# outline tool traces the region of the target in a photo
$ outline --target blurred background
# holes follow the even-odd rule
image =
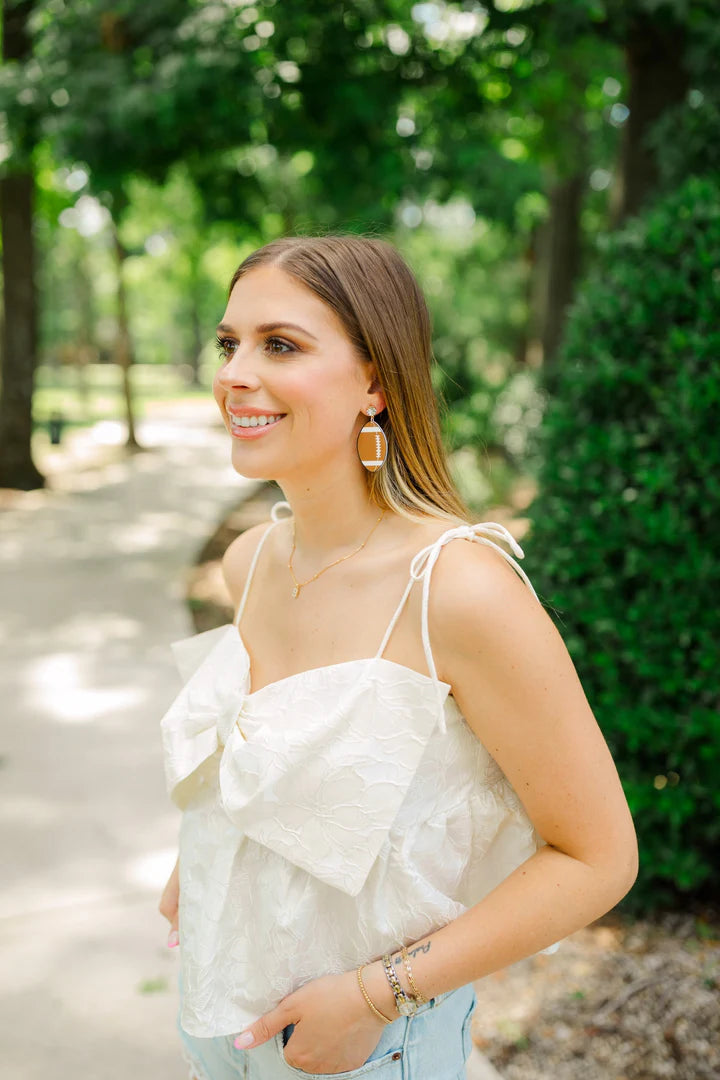
[[[266,510],[267,493],[235,475],[209,389],[215,364],[214,335],[231,273],[250,251],[278,235],[342,231],[386,237],[403,252],[425,291],[433,315],[436,383],[452,470],[475,519],[506,522],[526,550],[525,568],[563,636],[618,766],[637,824],[642,858],[639,880],[618,911],[547,956],[483,981],[475,1043],[507,1078],[718,1076],[718,843],[720,839],[718,637],[720,498],[720,6],[716,0],[519,0],[411,3],[400,0],[3,0],[0,81],[0,227],[2,270],[0,423],[1,814],[8,878],[0,929],[13,961],[2,991],[10,1059],[17,1076],[180,1076],[173,1043],[174,966],[154,904],[174,861],[175,818],[163,798],[157,721],[179,688],[168,642],[230,618],[217,563],[229,539]],[[43,1032],[28,1051],[30,1016]]]

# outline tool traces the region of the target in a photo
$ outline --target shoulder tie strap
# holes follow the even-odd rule
[[[536,592],[524,571],[512,557],[496,543],[498,539],[505,540],[517,557],[524,558],[524,552],[510,532],[503,526],[495,522],[482,522],[474,525],[467,524],[459,526],[447,531],[431,544],[419,551],[414,557],[410,566],[410,580],[408,591],[414,582],[422,580],[421,631],[426,662],[439,696],[444,700],[441,683],[438,678],[429,637],[428,618],[430,583],[433,569],[444,546],[456,539],[465,539],[491,547],[499,553],[517,572],[539,602]],[[443,709],[440,721],[441,730],[445,730]],[[482,535],[487,532],[492,539]]]
[[[280,521],[284,520],[288,515],[281,516],[277,511],[283,508],[291,509],[286,501],[279,501],[272,506],[271,513],[271,522],[259,540],[251,561],[237,613],[234,620],[234,625],[238,628],[245,606],[251,584],[259,557],[266,540],[270,533]]]

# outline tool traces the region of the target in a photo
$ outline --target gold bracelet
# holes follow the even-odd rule
[[[401,948],[401,954],[404,964],[409,984],[417,1000],[422,1004],[427,1003],[428,1000],[420,991],[414,979],[411,968],[407,948],[403,945]]]
[[[361,965],[357,970],[357,976],[359,985],[364,998],[371,1010],[378,1018],[383,1020],[387,1025],[393,1022],[390,1018],[386,1017],[380,1010],[378,1010],[371,1000],[364,985],[362,977],[362,970],[366,965]]]

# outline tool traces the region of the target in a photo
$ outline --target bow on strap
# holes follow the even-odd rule
[[[515,539],[505,527],[495,522],[483,522],[474,525],[466,524],[450,529],[431,544],[420,550],[412,560],[410,567],[411,581],[422,581],[421,630],[426,662],[437,691],[439,712],[439,727],[443,733],[446,729],[444,710],[445,684],[441,683],[438,677],[429,638],[428,617],[430,583],[433,569],[444,546],[456,539],[465,539],[491,547],[499,553],[516,571],[530,589],[535,598],[539,600],[532,585],[521,567],[494,541],[502,538],[519,558],[525,557],[522,549]],[[480,535],[487,532],[493,539]]]
[[[419,551],[412,560],[410,567],[410,575],[415,580],[424,579],[428,583],[435,564],[443,547],[453,540],[462,538],[492,547],[511,565],[525,582],[537,600],[537,595],[526,574],[513,558],[492,540],[479,534],[487,533],[494,537],[505,541],[519,558],[524,558],[524,552],[510,532],[501,524],[494,522],[483,522],[473,525],[462,525],[448,531],[431,544]]]

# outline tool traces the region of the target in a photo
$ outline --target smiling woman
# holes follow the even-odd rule
[[[231,439],[232,465],[244,476],[276,480],[287,498],[263,525],[247,530],[228,547],[222,567],[237,610],[232,623],[173,645],[185,685],[161,721],[168,790],[183,812],[178,863],[160,905],[179,933],[182,999],[178,1025],[187,1059],[197,1080],[379,1075],[396,1080],[457,1080],[465,1075],[476,980],[562,938],[607,911],[630,888],[637,869],[634,831],[617,774],[566,649],[522,569],[500,544],[523,556],[511,533],[493,521],[471,524],[447,474],[431,377],[430,318],[415,277],[394,248],[374,238],[332,236],[280,239],[254,253],[236,270],[218,333],[219,363],[212,390]],[[359,436],[376,415],[382,452],[371,454]]]
[[[261,368],[266,376],[280,364],[282,387],[294,395],[300,381],[301,394],[295,410],[276,409],[275,415],[289,414],[298,435],[314,422],[314,438],[307,440],[307,450],[318,456],[318,424],[327,436],[326,452],[347,448],[347,433],[357,426],[358,413],[373,405],[388,442],[387,467],[367,479],[370,500],[406,516],[430,514],[455,521],[467,516],[450,480],[441,443],[437,405],[430,375],[432,359],[429,316],[422,292],[405,262],[391,246],[379,241],[351,237],[280,239],[248,257],[232,278],[227,308],[217,332],[222,364],[215,378],[214,393],[222,412],[239,414],[240,406],[266,408],[255,392],[259,387],[256,365],[263,356],[271,360]],[[231,379],[240,370],[250,384],[232,387]]]

